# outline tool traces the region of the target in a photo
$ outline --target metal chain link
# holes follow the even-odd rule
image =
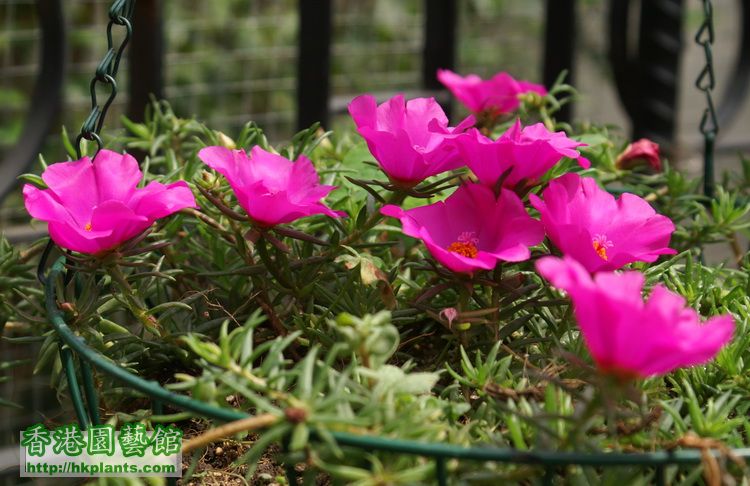
[[[117,84],[115,78],[118,71],[122,55],[132,35],[132,18],[135,0],[115,0],[109,10],[109,16],[110,20],[107,26],[107,40],[108,50],[98,65],[90,84],[91,110],[84,122],[76,139],[76,150],[79,159],[82,155],[81,144],[83,140],[95,141],[97,145],[97,153],[103,145],[99,134],[102,128],[108,110],[117,95]],[[97,84],[109,86],[109,95],[101,107],[97,97]],[[116,25],[124,28],[124,37],[116,48],[113,39],[113,28]]]
[[[136,0],[115,0],[109,10],[109,16],[110,20],[107,26],[107,40],[108,50],[98,65],[90,84],[91,110],[84,122],[76,139],[75,148],[78,160],[83,156],[81,147],[83,140],[95,141],[97,145],[97,153],[104,146],[99,134],[102,128],[106,114],[117,94],[117,85],[115,79],[124,50],[128,43],[132,34],[132,17]],[[37,279],[46,286],[46,279],[44,272],[49,255],[55,243],[50,238],[40,259],[37,269]],[[110,93],[103,105],[99,105],[96,92],[97,84],[109,85]],[[123,39],[115,49],[113,37],[113,29],[115,25],[125,28]],[[72,277],[73,272],[69,270],[66,274],[66,281]]]
[[[704,137],[704,194],[710,197],[714,195],[714,146],[719,127],[717,115],[713,99],[712,92],[715,86],[715,81],[712,46],[714,41],[715,35],[713,15],[713,5],[711,0],[703,0],[704,19],[695,36],[695,42],[703,47],[705,56],[705,65],[696,79],[695,86],[705,94],[707,105],[703,113],[700,123],[700,130]]]

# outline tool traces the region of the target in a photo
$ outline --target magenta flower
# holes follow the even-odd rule
[[[382,214],[400,219],[405,234],[422,240],[429,251],[441,263],[452,271],[471,274],[476,271],[493,269],[499,260],[516,262],[526,260],[530,257],[529,247],[540,243],[544,236],[542,225],[528,215],[521,201],[515,193],[503,189],[497,199],[491,189],[478,184],[464,184],[444,201],[408,210],[392,205],[387,205],[380,210]]]
[[[335,217],[346,216],[345,212],[332,210],[319,201],[333,190],[336,186],[320,185],[318,175],[311,161],[302,154],[295,163],[281,156],[268,152],[257,146],[253,147],[249,156],[244,150],[233,150],[220,146],[211,146],[200,149],[198,156],[207,165],[226,177],[240,204],[256,224],[265,227],[291,222],[303,217],[319,214]]]
[[[511,189],[522,183],[526,186],[532,185],[564,157],[575,159],[582,168],[590,168],[590,162],[574,149],[587,145],[568,138],[564,132],[549,132],[541,122],[524,128],[519,120],[495,141],[481,134],[478,130],[474,129],[454,140],[469,167],[483,184],[494,187],[501,176],[505,175],[502,186]]]
[[[599,187],[594,179],[586,178],[570,173],[551,181],[542,194],[543,200],[533,194],[529,195],[531,203],[541,214],[541,220],[550,239],[564,254],[573,257],[590,272],[610,271],[636,261],[653,262],[661,255],[677,253],[667,246],[676,227],[669,218],[659,214],[643,199],[633,194],[625,193],[618,199]]]
[[[626,379],[664,374],[677,368],[702,364],[712,359],[731,338],[734,330],[733,319],[728,315],[715,316],[702,324],[698,313],[686,306],[685,300],[662,285],[655,286],[645,303],[642,297],[644,278],[641,272],[599,273],[592,278],[583,266],[571,258],[545,257],[536,262],[537,271],[556,287],[566,291],[573,303],[575,316],[587,346],[599,369],[620,379]]]
[[[520,105],[520,96],[526,93],[534,92],[546,97],[547,91],[543,85],[516,80],[506,72],[500,72],[488,80],[483,80],[473,73],[463,77],[447,69],[439,69],[437,73],[438,80],[450,90],[454,96],[472,112],[476,114],[485,114],[494,117],[517,110]]]
[[[448,139],[463,132],[474,123],[474,117],[468,117],[455,128],[448,127],[448,119],[439,104],[432,98],[417,98],[405,102],[404,95],[398,95],[378,106],[374,97],[370,95],[363,95],[354,99],[349,105],[349,111],[359,132],[366,141],[370,150],[382,169],[394,184],[411,188],[428,177],[465,166],[453,144],[445,143]]]
[[[649,166],[655,171],[661,171],[660,149],[658,144],[648,139],[643,138],[628,145],[624,151],[617,157],[616,162],[617,169],[630,169],[638,165],[644,164]]]
[[[26,209],[32,217],[48,222],[50,237],[60,247],[86,254],[97,254],[112,249],[143,232],[157,220],[187,207],[197,207],[191,190],[183,180],[166,185],[153,181],[143,188],[136,188],[143,175],[136,160],[128,154],[121,154],[108,150],[100,150],[92,162],[87,156],[77,161],[51,164],[41,175],[48,188],[43,190],[26,183],[23,190]]]

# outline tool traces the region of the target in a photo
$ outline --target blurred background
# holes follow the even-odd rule
[[[298,127],[297,83],[300,21],[299,3],[317,4],[316,0],[143,0],[159,7],[163,45],[140,46],[141,51],[129,49],[117,79],[121,91],[107,117],[103,132],[105,139],[123,129],[120,117],[129,109],[128,87],[133,81],[128,65],[161,48],[163,94],[180,117],[195,117],[232,136],[250,119],[260,124],[273,143],[288,140]],[[612,30],[611,9],[618,0],[455,0],[450,20],[455,26],[454,52],[444,57],[438,49],[438,58],[452,58],[454,71],[488,77],[499,71],[507,71],[517,78],[543,83],[545,76],[545,32],[554,32],[551,48],[565,54],[565,45],[572,45],[572,81],[580,94],[573,107],[573,119],[619,125],[627,137],[634,126],[615,85],[609,53]],[[345,129],[351,125],[343,110],[350,98],[365,92],[391,94],[402,91],[436,94],[424,77],[426,4],[443,0],[330,0],[329,129]],[[67,159],[59,137],[63,125],[74,135],[90,111],[89,82],[106,49],[106,29],[110,0],[64,0],[62,7],[65,41],[60,113],[42,121],[50,127],[38,149],[50,163]],[[46,0],[0,0],[0,175],[12,177],[2,170],[23,132],[42,62],[42,38],[37,4]],[[668,9],[683,6],[676,14],[681,30],[674,41],[681,55],[674,64],[675,107],[666,106],[675,128],[669,143],[673,163],[697,175],[701,170],[702,137],[698,129],[706,98],[693,84],[705,62],[704,51],[693,38],[704,17],[701,1],[652,0]],[[10,379],[0,384],[0,396],[25,404],[22,410],[0,408],[0,444],[11,444],[18,428],[61,413],[44,376],[29,377],[33,364],[12,370]],[[714,0],[716,97],[721,100],[738,65],[737,53],[745,40],[743,0]],[[718,144],[719,170],[734,168],[741,154],[750,148],[750,107],[743,96],[735,96],[730,103],[737,112],[730,124],[722,127]],[[35,238],[17,190],[0,201],[0,232],[14,242]],[[633,0],[625,10],[631,21],[625,46],[637,50],[639,2]],[[0,352],[5,360],[34,356],[34,349],[24,349],[0,340]],[[547,23],[547,8],[553,3],[575,5],[575,19],[553,15]],[[630,104],[646,103],[647,92],[635,90]],[[466,113],[454,103],[454,120]],[[148,74],[148,65],[139,71]]]
[[[163,93],[180,116],[197,116],[212,127],[231,134],[249,120],[257,121],[275,142],[288,139],[295,129],[298,15],[296,0],[165,0],[161,3],[164,35]],[[413,91],[422,85],[422,57],[424,42],[425,0],[331,0],[332,29],[330,93],[332,106],[341,107],[357,93]],[[544,58],[545,0],[457,0],[455,71],[489,76],[503,69],[518,78],[541,82]],[[35,0],[0,0],[0,159],[16,141],[22,129],[39,67],[40,36]],[[74,134],[90,110],[89,81],[106,48],[107,0],[65,0],[63,8],[67,45],[63,106],[44,152],[50,161],[64,157],[57,136],[63,124]],[[574,83],[581,95],[575,106],[575,118],[629,127],[629,122],[616,92],[607,53],[610,29],[607,0],[580,0],[576,2]],[[687,155],[700,141],[697,125],[706,102],[692,84],[704,62],[703,50],[692,41],[703,15],[701,1],[684,1],[683,16],[682,61],[679,67],[676,144],[681,155]],[[740,40],[742,18],[738,13],[741,0],[714,0],[716,34],[715,57],[718,98],[726,85]],[[722,146],[743,146],[750,113],[743,99],[741,114],[721,133]],[[105,132],[120,127],[119,118],[129,100],[122,88],[106,121]],[[117,75],[120,87],[129,85],[126,67]],[[329,123],[335,128],[345,121],[336,116]]]

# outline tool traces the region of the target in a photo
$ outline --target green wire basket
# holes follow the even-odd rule
[[[331,435],[339,445],[358,448],[369,451],[379,451],[428,457],[435,461],[435,478],[438,485],[443,486],[448,484],[447,459],[535,465],[544,469],[543,484],[551,484],[560,467],[573,465],[599,467],[637,466],[654,470],[653,484],[666,485],[666,466],[696,465],[703,461],[702,451],[693,449],[636,453],[604,452],[594,453],[543,451],[522,451],[510,448],[484,447],[467,447],[437,443],[428,443],[333,431]],[[57,306],[54,281],[62,278],[65,270],[65,257],[60,257],[52,266],[44,280],[45,288],[46,309],[50,322],[64,345],[60,349],[61,359],[68,384],[72,402],[80,427],[85,430],[90,424],[98,425],[100,421],[98,398],[94,387],[92,367],[151,398],[153,412],[161,415],[164,403],[202,417],[224,422],[228,422],[250,417],[250,415],[237,410],[216,407],[180,394],[173,393],[154,381],[148,381],[125,370],[93,349],[66,324],[62,312]],[[297,475],[293,464],[286,464],[285,469],[289,484],[297,484]],[[731,451],[736,457],[750,458],[750,447]],[[314,429],[310,439],[316,440]],[[79,373],[83,385],[79,385]]]

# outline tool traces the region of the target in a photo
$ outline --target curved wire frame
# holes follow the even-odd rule
[[[427,443],[379,436],[361,435],[343,432],[330,432],[331,436],[342,446],[427,457],[434,459],[436,480],[439,485],[446,485],[448,478],[446,460],[451,459],[536,465],[546,469],[545,478],[551,480],[557,467],[572,465],[600,467],[633,466],[654,468],[654,484],[665,484],[665,467],[672,465],[696,465],[702,462],[702,452],[698,450],[665,450],[639,453],[599,452],[524,451],[515,449],[479,446],[471,447],[441,443]],[[154,409],[159,411],[164,403],[212,420],[226,422],[246,418],[250,415],[240,410],[216,407],[192,398],[169,391],[154,381],[148,381],[127,371],[92,348],[66,324],[63,315],[56,302],[55,281],[63,277],[65,257],[60,257],[52,266],[45,280],[45,303],[49,321],[65,346],[61,347],[61,357],[68,382],[72,401],[81,427],[99,423],[98,400],[92,376],[92,367],[151,398]],[[737,457],[750,458],[750,447],[732,450]],[[81,395],[75,363],[77,357],[84,391]],[[290,484],[296,484],[294,467],[287,467]],[[310,438],[317,439],[314,430]]]
[[[65,69],[65,26],[61,0],[36,1],[36,6],[42,38],[40,69],[37,75],[22,133],[13,147],[0,162],[0,202],[17,185],[16,177],[29,167],[37,158],[41,147],[60,110],[62,99],[62,91]]]

